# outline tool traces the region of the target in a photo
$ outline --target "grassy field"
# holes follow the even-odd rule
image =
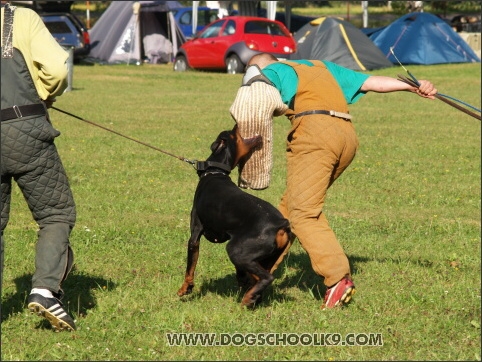
[[[69,176],[78,208],[78,221],[71,238],[77,265],[65,283],[65,305],[76,320],[78,330],[74,333],[54,333],[46,322],[25,310],[34,266],[36,227],[18,189],[14,189],[11,220],[5,234],[6,254],[2,293],[1,360],[444,360],[480,360],[481,210],[481,122],[437,100],[429,101],[408,93],[368,94],[351,108],[361,145],[355,161],[329,192],[325,211],[350,260],[357,292],[350,306],[339,310],[320,311],[324,292],[323,281],[314,274],[305,251],[296,242],[259,307],[252,311],[242,309],[233,268],[223,246],[202,241],[196,286],[192,295],[181,300],[176,294],[184,275],[191,203],[198,177],[191,165],[61,113],[51,110],[53,125],[63,133],[56,142]],[[203,72],[174,73],[171,66],[74,66],[73,90],[58,98],[57,107],[179,156],[198,161],[208,157],[210,144],[220,131],[234,126],[229,112],[242,76]],[[408,67],[419,79],[431,79],[440,91],[481,108],[481,64]],[[284,189],[284,141],[290,123],[281,116],[275,119],[275,164],[270,188],[252,193],[276,205]],[[169,333],[194,338],[211,332],[222,345],[169,346]],[[393,76],[404,73],[402,69],[395,67],[372,73]]]

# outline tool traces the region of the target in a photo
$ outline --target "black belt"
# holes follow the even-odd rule
[[[40,115],[46,115],[46,110],[43,104],[29,104],[31,105],[15,106],[1,110],[1,121],[5,121],[13,119],[17,119],[29,116]]]
[[[311,111],[306,111],[298,113],[293,116],[293,119],[296,118],[307,115],[320,114],[329,115],[335,117],[341,118],[347,120],[351,120],[352,116],[346,113],[334,111],[320,110],[309,110]]]

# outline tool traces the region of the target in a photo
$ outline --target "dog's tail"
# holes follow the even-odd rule
[[[275,241],[278,249],[282,250],[285,249],[285,248],[288,243],[290,239],[291,230],[289,225],[286,226],[279,229],[276,235]]]
[[[275,240],[277,248],[277,252],[275,254],[274,258],[270,264],[271,264],[269,271],[272,275],[281,263],[288,252],[295,238],[294,234],[291,230],[289,223],[289,221],[285,219],[285,223],[278,229]]]

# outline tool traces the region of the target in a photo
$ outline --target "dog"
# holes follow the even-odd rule
[[[240,304],[252,309],[260,299],[262,293],[274,280],[271,269],[286,247],[291,236],[289,221],[271,204],[240,189],[230,178],[230,173],[237,165],[242,163],[262,141],[261,136],[245,139],[240,136],[236,125],[231,131],[222,131],[211,146],[212,153],[206,161],[198,162],[197,169],[199,180],[195,193],[190,218],[190,237],[188,241],[187,266],[184,281],[177,293],[180,297],[191,293],[194,286],[194,274],[199,254],[199,248],[201,236],[213,243],[223,243],[229,240],[226,246],[227,253],[236,270],[236,276],[239,286],[248,288]]]

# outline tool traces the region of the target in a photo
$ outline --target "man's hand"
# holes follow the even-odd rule
[[[55,97],[54,99],[49,99],[44,101],[45,104],[47,108],[50,108],[54,105],[52,104],[56,101]]]
[[[415,90],[416,93],[422,97],[426,98],[435,99],[435,95],[438,91],[437,90],[431,82],[426,80],[420,80],[419,83],[419,88]]]

